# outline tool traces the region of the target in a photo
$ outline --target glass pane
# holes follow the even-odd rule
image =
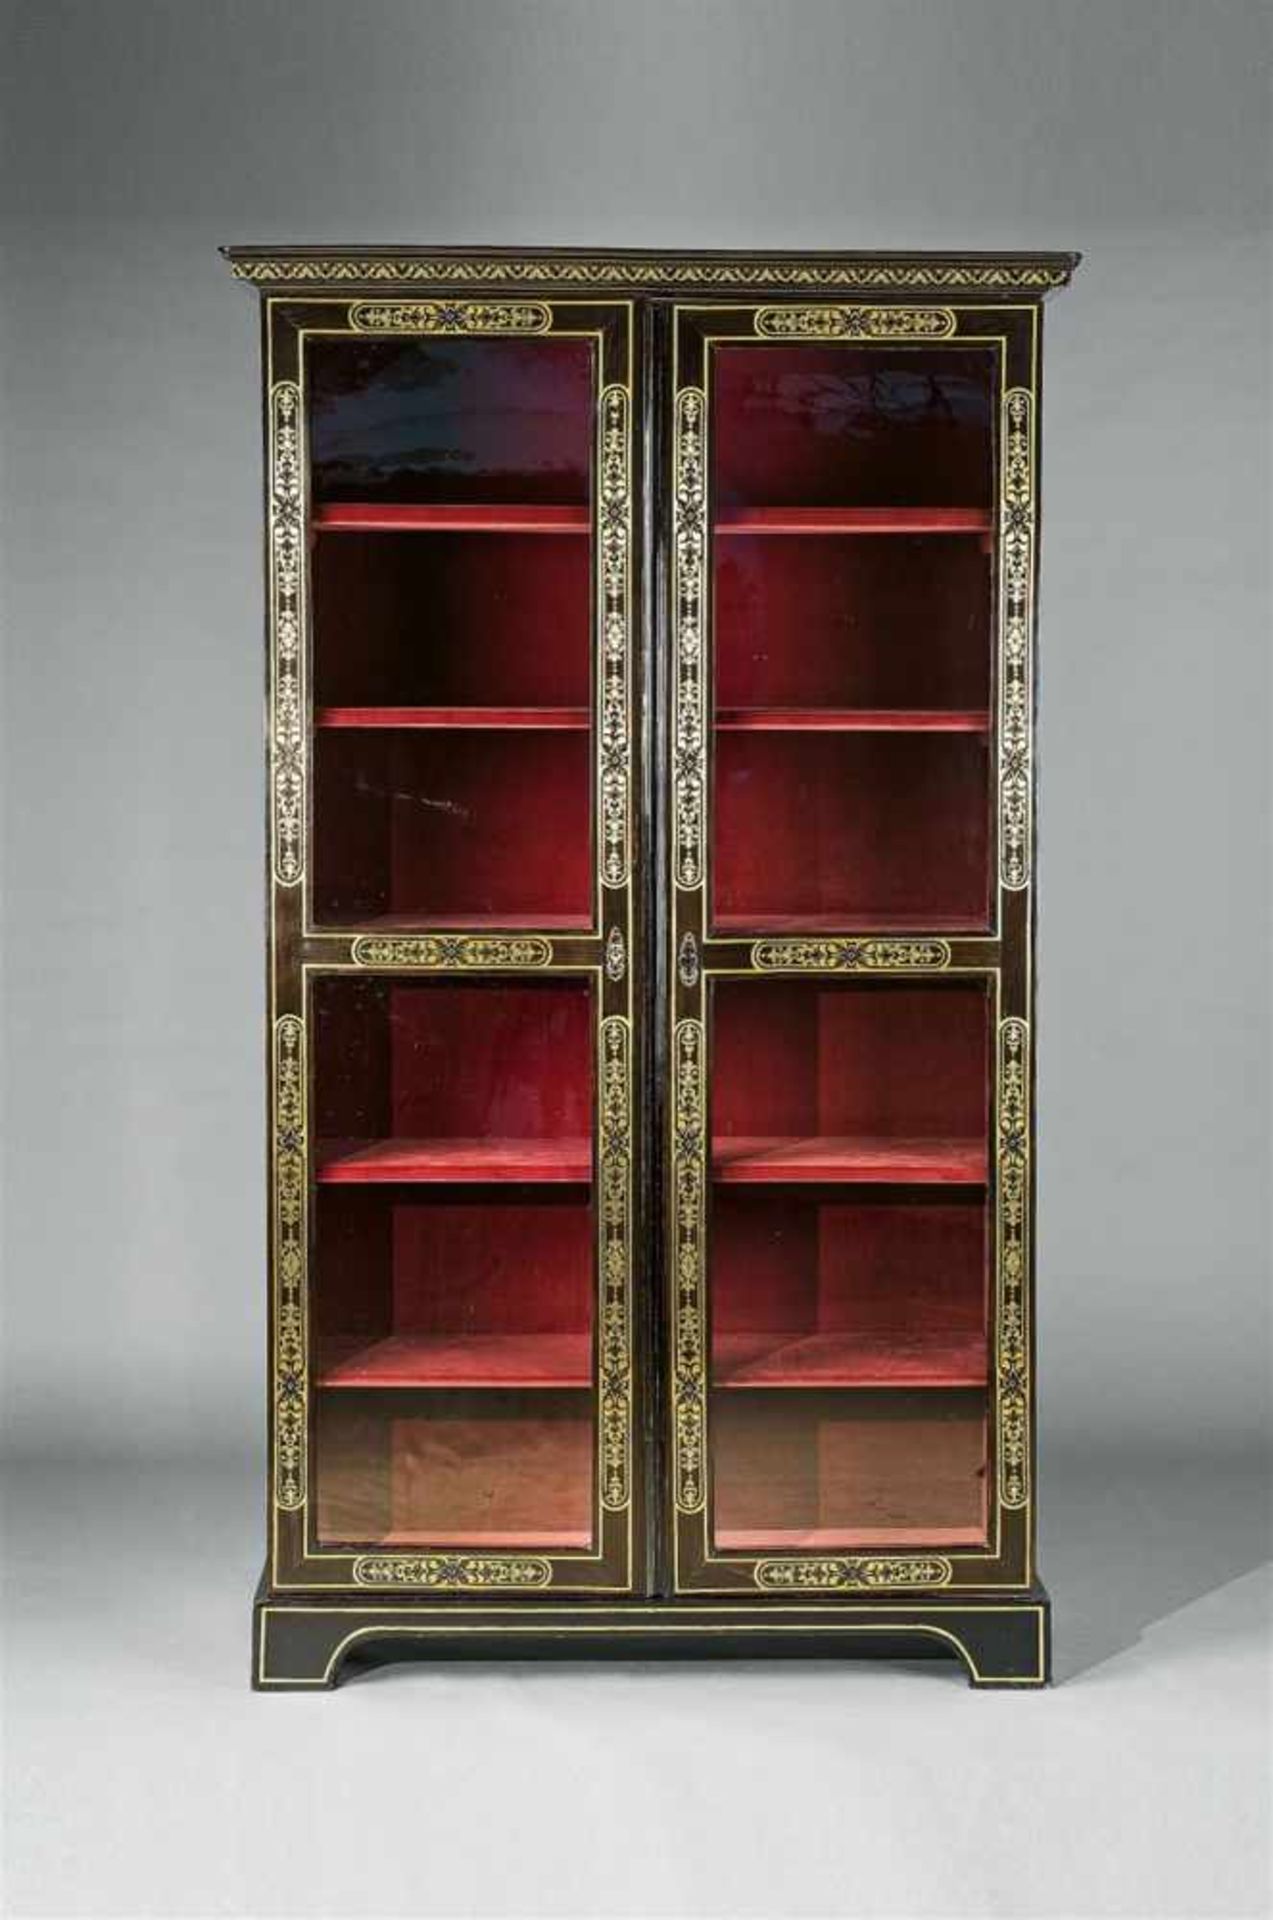
[[[878,929],[977,930],[989,925],[994,362],[980,350],[744,345],[713,349],[711,410],[714,640],[712,922],[721,933]]]
[[[313,505],[315,920],[324,925],[587,928],[592,919],[591,730],[591,514],[595,380],[593,343],[567,340],[473,340],[315,341],[307,358]]]
[[[593,1001],[587,982],[466,983],[327,977],[314,985],[316,1165],[313,1375],[317,1383],[316,1462],[318,1533],[321,1543],[583,1547],[592,1541],[594,1439]]]
[[[984,1541],[988,1395],[987,1351],[988,997],[979,984],[731,980],[712,989],[712,1195],[710,1229],[712,1531],[721,1550],[971,1544]]]

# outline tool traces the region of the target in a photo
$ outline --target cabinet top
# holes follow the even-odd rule
[[[242,245],[221,248],[236,277],[266,290],[408,286],[536,288],[567,291],[579,288],[656,295],[691,293],[831,293],[948,292],[1039,298],[1068,284],[1081,256],[1072,252],[756,252],[611,249],[390,246]]]

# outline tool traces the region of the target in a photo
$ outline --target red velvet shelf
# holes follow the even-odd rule
[[[343,503],[317,507],[313,522],[316,530],[328,532],[369,532],[421,531],[502,533],[587,534],[590,529],[590,513],[586,506],[528,506],[473,504],[353,504]]]
[[[440,1138],[319,1142],[317,1180],[327,1184],[440,1183],[588,1183],[592,1176],[592,1145],[585,1137],[555,1139]]]
[[[712,915],[712,932],[726,936],[784,934],[832,934],[848,936],[879,933],[916,934],[975,933],[986,931],[985,916],[927,914],[849,915],[842,913],[808,913],[786,914],[718,912]]]
[[[354,1388],[587,1388],[592,1381],[592,1344],[587,1332],[571,1333],[515,1333],[477,1335],[397,1334],[374,1340],[332,1340],[321,1343],[317,1384],[327,1389]]]
[[[987,733],[991,717],[986,710],[790,708],[778,707],[718,708],[714,722],[720,730],[735,731],[948,732]]]
[[[385,1547],[402,1548],[554,1550],[588,1549],[593,1542],[590,1529],[565,1528],[548,1530],[540,1529],[496,1530],[475,1527],[460,1531],[395,1528],[376,1536],[374,1544]]]
[[[468,913],[462,916],[451,915],[445,918],[427,915],[395,914],[371,915],[354,918],[323,918],[323,930],[375,933],[386,932],[425,932],[466,933],[478,931],[514,932],[533,931],[566,933],[588,931],[592,923],[588,915],[560,913],[510,913],[488,914]]]
[[[792,1336],[781,1332],[718,1334],[713,1343],[714,1385],[725,1388],[876,1387],[949,1387],[984,1386],[987,1378],[987,1351],[984,1333],[969,1331],[937,1332],[918,1337],[912,1331],[866,1334],[850,1331],[832,1331]]]
[[[715,1527],[714,1540],[718,1549],[745,1552],[767,1552],[793,1550],[870,1549],[917,1546],[936,1547],[983,1546],[985,1539],[984,1523],[973,1526],[861,1527],[755,1528]]]
[[[933,506],[909,507],[884,506],[880,507],[780,507],[734,509],[714,524],[717,535],[765,534],[782,535],[813,534],[831,535],[848,534],[987,534],[992,525],[989,509]]]
[[[854,1136],[801,1138],[737,1136],[715,1139],[712,1151],[713,1176],[719,1183],[837,1183],[984,1185],[987,1178],[987,1154],[984,1142],[974,1139],[918,1139]]]
[[[515,707],[329,706],[318,709],[315,725],[323,729],[446,729],[555,731],[562,730],[586,730],[591,722],[587,707]]]

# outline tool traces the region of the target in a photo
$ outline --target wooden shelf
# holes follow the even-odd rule
[[[592,1152],[590,1140],[582,1137],[554,1139],[501,1139],[477,1138],[389,1139],[370,1141],[319,1141],[317,1179],[324,1184],[464,1184],[535,1183],[586,1184],[592,1179]]]
[[[991,724],[988,710],[777,708],[719,708],[714,722],[720,730],[736,731],[942,732],[987,733]]]
[[[718,1335],[713,1343],[713,1384],[719,1388],[934,1387],[985,1386],[987,1378],[987,1350],[984,1332],[936,1332],[919,1337],[911,1332],[885,1333],[822,1332],[799,1335],[779,1332]]]
[[[810,913],[785,914],[717,912],[712,916],[710,934],[720,936],[748,935],[758,937],[780,934],[841,936],[849,939],[863,935],[986,934],[987,923],[984,917],[891,914],[878,916]]]
[[[992,523],[989,509],[954,507],[771,507],[736,509],[716,521],[714,531],[719,535],[842,535],[989,534]]]
[[[319,729],[382,730],[443,729],[565,731],[586,730],[591,722],[587,707],[503,707],[327,706],[319,709],[314,722]]]
[[[719,1183],[926,1184],[985,1186],[988,1168],[986,1145],[982,1140],[831,1136],[804,1138],[724,1137],[713,1141],[712,1176]]]
[[[326,1389],[355,1388],[451,1389],[462,1388],[587,1388],[592,1382],[592,1341],[586,1332],[558,1334],[455,1335],[397,1334],[369,1342],[365,1340],[324,1341],[319,1352],[318,1385]]]
[[[759,1552],[810,1549],[815,1551],[872,1549],[920,1546],[932,1548],[985,1545],[985,1525],[948,1527],[933,1525],[921,1527],[872,1527],[742,1528],[717,1526],[714,1530],[714,1544],[724,1551]]]
[[[321,532],[461,532],[486,533],[587,534],[590,529],[590,510],[585,506],[520,506],[514,505],[341,503],[317,507],[313,517],[314,528]]]

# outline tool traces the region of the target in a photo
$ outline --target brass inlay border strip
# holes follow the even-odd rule
[[[948,338],[956,332],[957,320],[953,309],[942,307],[897,307],[873,306],[788,306],[759,308],[753,316],[756,335],[776,339],[901,340],[926,340]]]
[[[357,332],[429,334],[433,335],[464,334],[500,335],[546,333],[552,326],[551,308],[542,303],[424,301],[411,303],[360,302],[349,307],[349,325]]]
[[[1030,1376],[1028,1307],[1030,1148],[1029,1094],[1030,1074],[1030,1031],[1025,1019],[1010,1017],[1000,1022],[998,1055],[997,1246],[998,1331],[996,1388],[999,1495],[1004,1508],[1024,1508],[1030,1498]]]
[[[300,387],[293,381],[281,381],[271,389],[269,417],[269,611],[271,678],[270,755],[273,872],[277,883],[287,888],[302,883],[305,865],[305,787],[304,660],[305,504],[303,414]]]
[[[631,1105],[631,1030],[628,1018],[610,1015],[601,1022],[599,1085],[600,1128],[599,1253],[602,1304],[599,1346],[599,1470],[602,1507],[610,1511],[624,1511],[631,1499],[632,1407],[632,1344],[630,1298],[632,1175]]]
[[[274,1425],[275,1497],[278,1508],[300,1510],[306,1500],[308,1388],[307,1379],[306,1224],[307,1186],[307,1081],[305,1024],[299,1016],[289,1013],[276,1020],[274,1038],[274,1204],[275,1268]]]
[[[1034,442],[1034,400],[1027,388],[1009,388],[1003,395],[1000,527],[1000,700],[999,727],[1000,878],[1003,888],[1016,891],[1028,886],[1031,875],[1033,822],[1032,765],[1033,707],[1033,619],[1035,527]]]
[[[676,884],[689,890],[701,884],[704,862],[706,743],[704,720],[707,407],[703,390],[687,387],[677,393],[674,450],[674,589],[676,616],[676,686],[673,835],[673,873]]]
[[[911,1558],[903,1556],[843,1556],[767,1559],[758,1560],[752,1572],[756,1585],[767,1590],[867,1591],[905,1587],[926,1588],[948,1586],[953,1574],[950,1560],[937,1555]]]
[[[676,1245],[676,1296],[674,1338],[674,1436],[676,1504],[681,1513],[703,1512],[706,1498],[706,1400],[705,1291],[706,1139],[705,1028],[699,1019],[684,1019],[676,1025],[673,1041],[673,1115],[672,1176]]]
[[[759,940],[751,946],[752,966],[765,971],[928,971],[949,968],[952,956],[951,947],[945,940],[909,940],[792,938]]]
[[[518,1589],[547,1587],[552,1579],[551,1562],[539,1556],[478,1554],[461,1551],[454,1553],[437,1552],[416,1555],[376,1554],[358,1556],[353,1565],[353,1579],[357,1585],[383,1588],[403,1586],[457,1591],[509,1587]]]
[[[233,277],[257,285],[281,282],[320,284],[498,283],[542,287],[708,288],[737,291],[824,290],[1043,291],[1068,285],[1074,267],[1071,259],[885,259],[849,256],[829,261],[790,260],[666,259],[656,255],[627,258],[603,255],[582,258],[463,256],[356,255],[342,252],[318,256],[282,252],[274,255],[231,260]]]
[[[631,481],[631,424],[628,388],[614,383],[603,388],[598,412],[597,555],[600,633],[600,736],[598,758],[598,821],[600,876],[603,886],[617,889],[628,883],[631,867],[630,777],[631,763],[629,681],[632,514]]]
[[[540,936],[491,936],[442,934],[399,937],[381,936],[361,936],[354,940],[350,956],[356,965],[371,967],[399,967],[417,969],[516,969],[548,967],[553,961],[553,943]]]

